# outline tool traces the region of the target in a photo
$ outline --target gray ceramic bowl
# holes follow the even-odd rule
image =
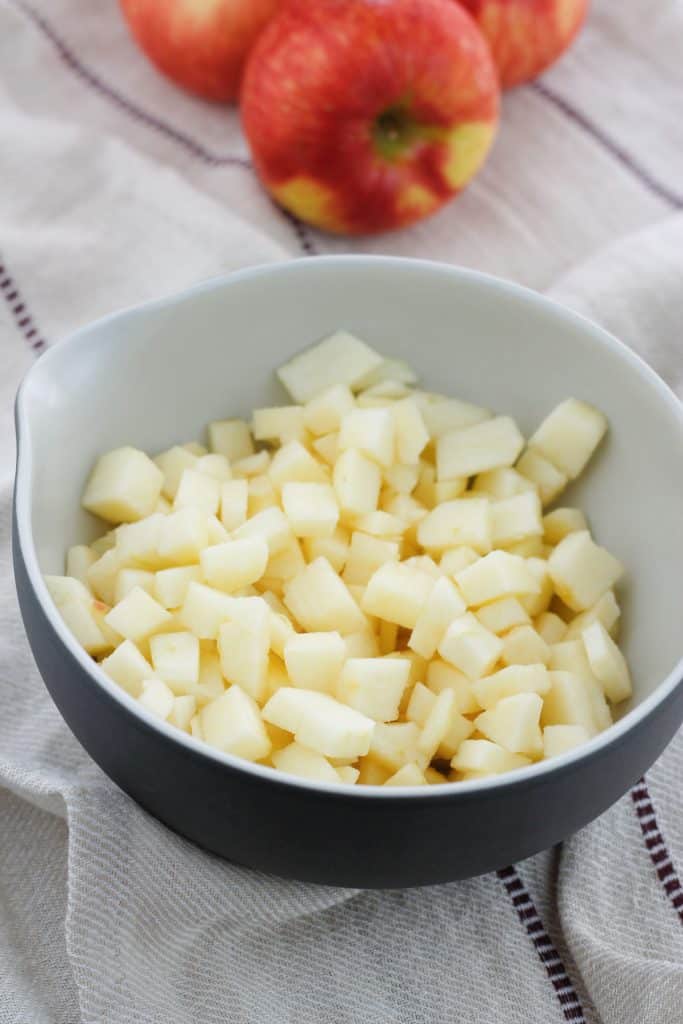
[[[625,792],[664,749],[683,719],[680,600],[683,565],[683,415],[677,399],[646,365],[598,327],[527,290],[476,273],[429,263],[382,258],[338,257],[299,261],[249,270],[197,287],[182,295],[108,317],[81,330],[42,357],[25,379],[16,402],[19,452],[15,498],[14,553],[17,587],[29,641],[48,689],[75,736],[110,777],[146,809],[180,834],[229,859],[270,872],[319,882],[368,887],[408,886],[442,882],[486,872],[550,846],[590,822]],[[43,583],[43,573],[61,573],[66,546],[95,535],[95,524],[80,508],[79,499],[89,467],[99,452],[128,442],[153,451],[196,436],[207,421],[282,399],[271,368],[340,325],[349,328],[385,353],[405,358],[417,367],[426,385],[513,414],[527,433],[558,400],[573,394],[599,406],[611,420],[610,437],[570,498],[585,507],[596,534],[626,565],[623,635],[634,675],[635,697],[619,722],[578,751],[497,779],[419,789],[332,787],[300,781],[213,751],[148,714],[94,665],[64,627]]]

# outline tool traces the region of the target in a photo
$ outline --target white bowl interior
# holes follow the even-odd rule
[[[600,329],[525,290],[470,272],[419,262],[349,257],[301,261],[254,270],[202,286],[182,296],[111,317],[82,330],[70,343],[58,346],[37,363],[22,391],[32,466],[32,529],[41,571],[62,573],[65,548],[102,531],[79,506],[83,485],[96,455],[110,448],[129,443],[151,452],[201,436],[208,420],[248,414],[252,408],[286,400],[271,372],[280,362],[340,326],[353,331],[387,355],[403,357],[416,367],[425,386],[513,415],[527,435],[556,403],[571,394],[599,406],[610,419],[611,433],[582,480],[561,498],[560,504],[579,504],[587,513],[595,536],[625,563],[629,573],[619,592],[624,610],[622,635],[633,670],[636,704],[672,671],[682,652],[678,613],[683,549],[681,486],[683,419],[677,400],[648,368]]]

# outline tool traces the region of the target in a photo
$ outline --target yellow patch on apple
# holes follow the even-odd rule
[[[460,189],[469,181],[482,165],[495,137],[496,127],[495,122],[472,122],[460,124],[449,133],[446,141],[448,152],[443,171],[445,180],[453,189]]]

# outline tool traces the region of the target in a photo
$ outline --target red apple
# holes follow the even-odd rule
[[[469,15],[452,0],[290,0],[267,26],[249,57],[241,95],[242,120],[258,174],[274,198],[285,208],[309,223],[339,234],[362,234],[400,227],[430,214],[461,190],[482,164],[494,138],[498,114],[499,86],[488,46]]]
[[[503,87],[511,87],[533,78],[557,59],[571,43],[585,17],[589,0],[459,0],[472,14],[490,45]]]
[[[244,62],[256,38],[280,4],[280,0],[121,0],[121,5],[132,32],[143,51],[160,70],[179,85],[208,99],[226,101],[235,99],[238,93]]]

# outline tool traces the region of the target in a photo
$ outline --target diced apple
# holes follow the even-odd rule
[[[254,700],[238,686],[233,685],[223,694],[203,707],[199,713],[200,724],[203,736],[206,742],[220,750],[255,762],[266,757],[271,753],[271,743],[260,715],[258,707]]]
[[[197,683],[199,679],[200,651],[198,639],[191,632],[180,632],[153,636],[150,640],[150,650],[155,674],[166,683]]]
[[[234,478],[249,478],[262,475],[268,472],[271,464],[271,455],[264,449],[246,457],[235,461],[231,466]]]
[[[199,582],[201,578],[201,571],[198,565],[189,565],[170,568],[161,570],[154,575],[154,590],[150,591],[159,603],[168,610],[178,608],[183,604],[189,584],[193,581]]]
[[[569,398],[561,403],[549,414],[529,440],[529,447],[540,452],[572,480],[580,475],[607,430],[607,420],[601,412],[586,403],[574,398]]]
[[[591,701],[587,686],[581,677],[570,672],[556,670],[549,672],[551,687],[544,699],[541,722],[544,727],[550,725],[580,725],[592,736],[597,732]]]
[[[387,562],[376,571],[368,583],[362,605],[363,609],[366,613],[413,630],[421,612],[435,584],[432,577],[418,569],[407,566],[401,563]]]
[[[338,772],[324,756],[301,745],[295,741],[287,746],[272,753],[271,758],[274,767],[282,772],[316,782],[338,783],[340,779]]]
[[[218,649],[222,673],[227,681],[238,685],[258,703],[265,700],[270,642],[271,610],[265,601],[259,597],[233,599],[229,620],[221,624],[218,631]]]
[[[133,697],[138,697],[142,691],[142,684],[144,680],[153,678],[153,668],[131,640],[124,640],[112,653],[101,662],[100,666],[105,673]]]
[[[396,772],[406,764],[414,763],[422,768],[426,767],[426,760],[418,749],[418,742],[420,735],[420,729],[412,722],[398,723],[379,723],[375,725],[370,746],[370,754],[373,760],[391,772]]]
[[[485,739],[466,739],[460,746],[457,753],[451,761],[451,765],[456,771],[479,777],[498,775],[527,765],[531,763],[529,758],[519,754],[509,752],[496,743]]]
[[[319,557],[325,557],[337,573],[341,574],[348,560],[350,544],[349,539],[349,531],[344,527],[338,525],[331,537],[319,538],[308,538],[303,541],[303,549],[306,560],[310,562]]]
[[[481,678],[472,684],[472,691],[477,702],[480,707],[487,710],[493,707],[502,699],[522,693],[534,693],[543,697],[550,691],[551,681],[548,671],[543,664],[536,665],[510,666],[500,670],[485,678]]]
[[[461,570],[477,561],[481,556],[469,546],[463,545],[446,550],[442,555],[439,561],[439,567],[442,573],[452,578]]]
[[[83,600],[73,597],[67,597],[59,604],[59,610],[63,621],[86,652],[94,656],[106,653],[112,649],[113,643],[104,633],[93,610],[97,602],[89,593],[87,600]]]
[[[613,638],[616,634],[621,613],[613,591],[608,589],[592,607],[576,616],[568,625],[565,640],[571,640],[579,638],[584,629],[599,620]]]
[[[190,732],[193,738],[203,741],[204,739],[199,713],[194,715],[190,722]]]
[[[428,784],[425,776],[421,769],[415,763],[410,763],[405,765],[387,779],[383,785],[392,787],[401,786],[423,786]]]
[[[597,545],[592,539],[589,532],[584,530],[572,533],[565,537],[554,550],[548,561],[548,568],[557,594],[574,611],[584,611],[594,605],[605,592],[611,588],[621,577],[624,570],[622,564],[605,549]]]
[[[577,640],[564,641],[554,645],[550,648],[550,663],[549,667],[553,670],[569,672],[580,678],[584,685],[588,694],[596,727],[600,731],[607,729],[612,722],[611,712],[606,700],[602,684],[594,674],[581,638]]]
[[[467,613],[452,621],[438,647],[439,653],[444,660],[458,669],[471,679],[477,679],[486,674],[491,670],[500,656],[503,646],[501,639],[483,627],[471,613]]]
[[[452,689],[456,697],[456,710],[463,715],[471,714],[480,710],[480,706],[474,695],[472,688],[472,681],[466,676],[452,666],[438,658],[430,661],[425,677],[425,682],[430,691],[437,695],[445,689]]]
[[[153,461],[163,474],[162,493],[170,501],[174,500],[184,469],[195,468],[199,458],[184,447],[177,445],[155,456]]]
[[[503,648],[500,659],[507,665],[530,665],[543,664],[547,666],[550,660],[550,649],[547,643],[531,625],[520,625],[510,630],[503,638]]]
[[[553,549],[544,543],[543,538],[537,535],[529,537],[509,543],[505,547],[509,553],[518,555],[524,558],[547,558]]]
[[[340,674],[347,656],[347,649],[344,641],[338,632],[317,632],[298,634],[292,632],[284,646],[284,660],[291,683],[296,687],[333,694]]]
[[[491,418],[491,414],[487,409],[456,399],[442,399],[436,402],[422,403],[421,408],[425,423],[431,437],[437,439],[450,432],[463,430],[476,425]]]
[[[567,625],[559,616],[552,612],[547,611],[540,614],[534,621],[534,627],[536,631],[549,646],[560,642],[564,639],[567,632]]]
[[[570,533],[587,530],[588,526],[584,513],[579,509],[566,507],[556,509],[546,514],[543,518],[544,540],[551,545],[556,545]]]
[[[370,370],[354,383],[354,390],[364,390],[386,381],[392,381],[399,382],[405,385],[413,385],[417,382],[418,378],[412,367],[402,359],[385,358],[377,365]]]
[[[46,575],[44,579],[48,590],[55,604],[59,608],[68,601],[74,600],[89,604],[92,600],[92,593],[82,581],[69,575],[64,576]]]
[[[392,409],[394,424],[396,452],[396,462],[407,465],[416,464],[423,450],[431,439],[418,406],[412,398],[408,397],[396,402]]]
[[[407,662],[397,659],[371,658],[350,658],[344,665],[336,687],[336,695],[339,700],[377,722],[386,722],[395,720],[398,716],[401,699],[408,682],[410,667]]]
[[[381,479],[381,472],[378,466],[359,450],[351,448],[343,452],[336,461],[333,473],[333,483],[338,503],[343,513],[354,515],[362,515],[373,512],[377,508]]]
[[[419,472],[418,466],[414,465],[408,465],[396,464],[383,471],[383,477],[387,486],[398,493],[411,494],[417,483]]]
[[[352,597],[343,581],[325,558],[317,558],[298,575],[286,583],[284,591],[284,601],[290,612],[303,629],[315,632],[339,631],[343,635],[364,629],[365,617]]]
[[[405,716],[407,720],[414,723],[421,729],[423,728],[437,699],[437,695],[433,692],[421,682],[417,682],[412,689],[405,711]]]
[[[253,439],[248,424],[239,418],[212,422],[208,426],[209,443],[212,452],[224,455],[231,463],[248,457],[254,453]]]
[[[543,754],[544,758],[559,756],[587,742],[590,738],[589,732],[583,727],[579,725],[549,725],[543,731]]]
[[[200,639],[215,640],[221,625],[230,618],[233,610],[234,599],[226,594],[200,583],[192,581],[188,585],[184,601],[179,614],[179,620],[183,626]]]
[[[105,622],[122,636],[136,643],[148,637],[171,619],[169,612],[140,587],[136,587],[121,601],[117,603],[105,617]]]
[[[476,607],[502,597],[535,594],[540,590],[537,579],[529,569],[526,561],[520,557],[499,550],[491,552],[475,563],[463,569],[455,575],[455,581],[467,604]]]
[[[143,681],[141,693],[138,698],[140,704],[153,714],[164,720],[168,719],[173,709],[175,699],[173,693],[161,679],[151,679]]]
[[[632,697],[632,686],[628,666],[623,655],[601,622],[596,621],[583,630],[582,639],[592,671],[600,682],[607,698],[615,704]]]
[[[404,522],[404,533],[406,533],[426,516],[428,510],[411,495],[406,495],[386,492],[381,496],[380,503],[384,512]]]
[[[368,753],[375,728],[375,722],[354,709],[340,703],[328,695],[315,691],[283,687],[273,695],[263,709],[263,720],[293,733],[297,742],[329,757],[357,758]]]
[[[220,507],[220,520],[225,529],[231,532],[235,530],[245,522],[247,515],[249,488],[247,479],[238,479],[225,482],[221,486]]]
[[[104,554],[115,547],[118,527],[110,530],[92,542],[90,546],[92,550],[96,555],[98,559]]]
[[[162,494],[159,499],[155,507],[155,512],[163,515],[167,515],[171,512],[173,507],[171,502]]]
[[[392,410],[384,408],[354,409],[347,413],[342,420],[339,433],[339,451],[357,450],[379,465],[385,467],[391,466],[395,457],[395,429]]]
[[[490,502],[485,498],[478,499],[460,499],[444,502],[433,509],[420,521],[417,530],[417,542],[428,551],[441,552],[459,545],[468,546],[483,554],[491,549],[491,535]]]
[[[181,447],[199,458],[209,453],[207,448],[197,441],[185,442]]]
[[[344,415],[353,409],[355,404],[354,398],[349,388],[344,385],[333,385],[310,400],[304,408],[304,423],[307,429],[317,437],[338,431]]]
[[[306,566],[306,562],[300,543],[293,535],[287,545],[269,558],[263,576],[263,580],[285,582],[292,579],[304,570]]]
[[[392,774],[392,770],[381,764],[370,756],[359,759],[359,773],[357,781],[359,785],[373,785],[378,786],[383,785]]]
[[[531,537],[542,536],[543,530],[540,499],[535,492],[530,491],[507,498],[493,501],[490,507],[492,544],[498,547],[505,547],[511,544]]]
[[[90,475],[82,499],[83,508],[112,523],[134,522],[151,514],[161,493],[163,473],[143,451],[130,447],[121,447],[100,457]]]
[[[470,476],[501,467],[512,466],[522,450],[524,440],[512,418],[500,416],[474,425],[464,429],[458,429],[441,435],[437,442],[437,480],[445,480],[463,476]]]
[[[446,631],[454,619],[464,613],[466,607],[458,588],[447,577],[440,577],[435,583],[419,614],[407,645],[427,660],[433,657]]]
[[[230,535],[221,522],[216,516],[209,516],[207,519],[207,542],[208,546],[214,546],[225,542],[230,539]]]
[[[134,523],[123,525],[117,530],[116,547],[115,549],[120,566],[126,567],[154,569],[162,568],[165,560],[159,551],[159,545],[162,525],[166,522],[168,517],[160,513],[154,513],[149,516]]]
[[[221,481],[195,469],[187,469],[183,471],[174,502],[174,509],[178,510],[189,507],[198,509],[207,516],[216,514],[219,508],[221,493]]]
[[[327,483],[329,479],[329,471],[326,467],[321,465],[299,441],[293,440],[282,446],[274,455],[269,470],[269,477],[276,488],[281,489],[287,482]]]
[[[364,630],[351,634],[346,635],[343,639],[345,646],[347,658],[370,658],[379,657],[383,652],[380,648],[377,636],[372,628],[369,624]]]
[[[216,479],[222,483],[230,480],[232,475],[229,460],[223,455],[216,453],[212,453],[199,457],[194,468],[199,472]]]
[[[200,555],[200,565],[205,582],[211,587],[231,593],[241,589],[257,581],[264,573],[268,563],[269,553],[268,546],[263,538],[254,537],[230,541],[203,549]]]
[[[353,524],[355,530],[376,537],[387,539],[398,540],[406,529],[406,523],[401,519],[382,510],[377,510],[367,514],[354,517]]]
[[[306,435],[306,429],[304,423],[304,408],[300,404],[287,406],[255,409],[252,416],[252,435],[256,441],[279,442],[281,445],[293,440],[301,441]]]
[[[339,330],[291,359],[277,370],[277,376],[295,402],[307,402],[333,385],[340,384],[353,387],[383,362],[382,357],[364,342],[348,332]]]
[[[85,545],[76,545],[69,548],[66,560],[66,575],[79,580],[90,591],[90,586],[87,575],[87,572],[90,567],[97,559],[97,554],[89,547]]]
[[[91,589],[98,598],[108,604],[114,604],[116,583],[117,577],[120,570],[120,564],[116,547],[104,552],[87,570],[87,579]]]
[[[536,493],[535,485],[516,470],[509,467],[501,467],[477,475],[472,486],[472,491],[477,493],[486,495],[493,499],[502,500],[526,493]]]
[[[259,538],[266,542],[271,556],[276,554],[288,545],[293,537],[289,521],[282,510],[273,506],[258,513],[234,531],[233,537],[235,540]]]
[[[339,510],[333,488],[328,484],[314,483],[288,482],[282,486],[282,500],[284,512],[296,537],[328,537],[333,534],[339,520]]]
[[[177,510],[161,519],[158,538],[158,554],[165,564],[179,566],[198,563],[201,550],[208,544],[208,535],[207,516],[199,507],[189,506]]]
[[[155,580],[155,574],[146,570],[134,569],[123,569],[117,574],[114,596],[114,603],[119,603],[135,587],[140,587],[149,593],[152,597],[156,597]]]
[[[530,624],[529,616],[517,598],[513,596],[507,596],[492,601],[480,607],[475,613],[478,620],[485,628],[498,635],[503,634],[517,626]]]
[[[181,695],[174,698],[173,706],[167,720],[172,724],[183,731],[189,732],[191,722],[196,713],[197,707],[196,697],[189,695]]]
[[[492,708],[483,712],[474,721],[475,728],[487,738],[512,753],[523,754],[532,758],[540,757],[543,750],[542,734],[539,723],[544,700],[536,693],[526,692],[503,698]]]
[[[342,577],[346,584],[367,584],[372,575],[385,563],[391,561],[397,562],[399,558],[399,542],[384,540],[356,531],[351,536],[351,540]]]
[[[332,468],[335,465],[338,454],[338,433],[336,431],[314,439],[311,444],[311,448],[322,461]]]
[[[541,501],[544,506],[552,502],[566,487],[568,480],[567,476],[551,462],[542,455],[539,451],[528,448],[519,459],[516,468],[518,472],[529,480],[536,486]]]
[[[525,594],[520,597],[520,602],[531,617],[535,617],[548,609],[553,596],[553,582],[550,575],[547,561],[541,558],[529,557],[525,559],[526,568],[535,578],[539,589],[534,593]]]

